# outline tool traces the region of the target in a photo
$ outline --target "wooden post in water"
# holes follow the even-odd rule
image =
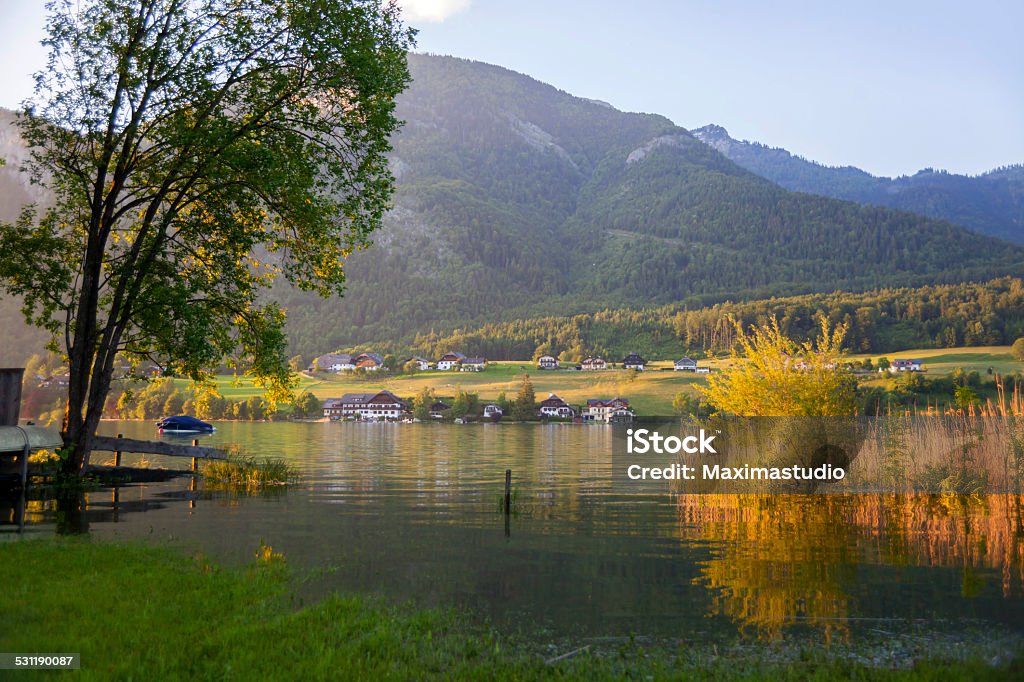
[[[120,450],[115,451],[115,458],[114,467],[121,467],[122,453],[121,449]],[[123,434],[119,433],[116,438],[120,439],[123,438]]]
[[[189,498],[189,509],[195,509],[195,494],[197,482],[196,480],[198,471],[198,457],[192,457],[192,474],[189,489],[190,493]],[[192,439],[193,446],[198,446],[200,440],[196,439]]]
[[[17,426],[20,414],[20,406],[24,368],[2,368],[0,372],[0,426]]]
[[[511,497],[511,477],[512,473],[511,469],[506,469],[505,476],[505,485],[504,508],[504,513],[507,517],[510,513]]]

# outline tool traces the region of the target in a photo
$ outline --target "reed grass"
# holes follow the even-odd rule
[[[298,470],[280,458],[260,458],[235,455],[223,460],[206,460],[201,467],[201,473],[207,487],[251,494],[292,484],[299,480]]]
[[[996,377],[997,399],[960,407],[950,404],[944,407],[930,405],[922,409],[889,410],[885,417],[870,420],[870,432],[850,471],[850,478],[860,486],[876,486],[890,492],[917,492],[969,494],[988,492],[1020,493],[1024,487],[1024,396],[1017,382],[1008,393],[1002,378]]]

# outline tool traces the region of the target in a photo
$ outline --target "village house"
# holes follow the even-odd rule
[[[415,356],[408,359],[403,365],[407,365],[410,363],[415,363],[416,370],[422,371],[426,371],[431,369],[432,363],[428,360],[419,356]]]
[[[383,356],[376,353],[368,352],[360,354],[353,358],[353,362],[356,368],[372,371],[376,371],[382,368],[384,363]]]
[[[793,366],[793,368],[799,371],[809,371],[815,368],[814,367],[813,363],[805,359],[799,359]],[[831,370],[836,368],[836,362],[830,362],[820,366],[824,369]]]
[[[503,416],[503,410],[499,405],[493,404],[488,404],[484,406],[483,413],[483,417],[486,419],[497,419]]]
[[[917,372],[922,371],[922,361],[918,359],[896,359],[891,362],[889,369],[890,373],[908,372],[906,371]]]
[[[460,371],[483,371],[486,367],[486,359],[481,357],[475,357],[471,358],[466,358],[461,362]]]
[[[465,355],[459,352],[448,352],[439,359],[436,364],[437,369],[443,371],[449,371],[455,369],[466,359]]]
[[[543,400],[540,404],[539,415],[542,416],[567,419],[572,418],[575,414],[574,410],[564,401],[555,394],[550,392],[548,399]]]
[[[607,370],[607,363],[602,357],[588,356],[581,364],[581,370]]]
[[[589,399],[581,414],[583,422],[621,423],[632,421],[635,415],[629,408],[629,400],[617,397],[609,400],[601,399]]]
[[[544,355],[539,358],[537,362],[538,368],[542,370],[555,369],[559,368],[559,361],[554,356],[548,355]]]
[[[697,364],[695,360],[687,357],[684,357],[674,362],[674,371],[685,371],[696,372],[697,368]]]
[[[371,421],[376,421],[390,419],[397,419],[403,416],[406,406],[404,401],[388,391],[381,391],[374,393],[358,393],[346,394],[339,398],[331,398],[324,400],[323,411],[324,416],[334,421],[341,419],[351,419]]]
[[[446,412],[451,409],[450,405],[442,401],[437,401],[431,405],[429,413],[432,418],[439,419],[443,418]]]
[[[646,362],[638,353],[629,353],[622,362],[623,367],[626,369],[631,369],[639,371],[644,371],[645,369]]]
[[[316,358],[309,368],[310,371],[314,371],[331,372],[335,373],[343,371],[356,369],[351,355],[346,353],[329,353]]]

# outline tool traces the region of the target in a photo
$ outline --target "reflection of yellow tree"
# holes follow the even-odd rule
[[[680,497],[678,503],[684,525],[696,524],[701,539],[723,541],[721,548],[703,567],[697,582],[717,591],[712,606],[713,615],[725,615],[740,624],[742,630],[754,630],[759,637],[769,639],[781,638],[786,628],[797,623],[818,628],[830,639],[835,635],[846,636],[850,599],[843,586],[853,581],[851,570],[854,545],[847,536],[836,496],[760,495],[698,495]]]
[[[704,565],[697,582],[716,591],[711,614],[727,616],[763,638],[778,639],[794,624],[819,628],[827,638],[847,633],[848,619],[856,606],[843,588],[855,579],[851,572],[853,563],[866,563],[956,567],[963,571],[962,597],[976,596],[983,585],[978,569],[999,571],[1003,596],[1019,596],[1024,585],[1024,497],[1017,495],[959,496],[899,495],[680,495],[677,500],[683,538],[722,543],[716,555]]]

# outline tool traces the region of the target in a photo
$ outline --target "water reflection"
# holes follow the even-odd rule
[[[697,583],[714,591],[708,613],[730,617],[743,631],[756,633],[759,638],[780,639],[789,627],[797,625],[819,629],[826,639],[848,636],[850,623],[862,616],[854,597],[865,570],[874,567],[942,567],[955,569],[961,573],[959,596],[968,599],[982,597],[990,588],[984,576],[998,576],[999,595],[1008,600],[1020,599],[1024,582],[1024,530],[1021,495],[960,496],[956,495],[679,495],[677,502],[682,540],[700,539],[719,543],[712,559],[703,563]]]
[[[601,637],[644,634],[706,639],[744,634],[772,640],[810,631],[825,640],[854,638],[863,626],[922,619],[960,624],[981,621],[1024,630],[1024,564],[1021,496],[805,495],[681,495],[656,486],[639,491],[612,484],[612,431],[603,427],[484,425],[276,424],[222,423],[204,445],[236,444],[247,454],[283,457],[302,472],[302,483],[293,489],[252,497],[189,488],[189,478],[88,492],[67,501],[31,495],[21,515],[31,532],[86,532],[105,539],[168,538],[208,552],[225,563],[248,562],[261,541],[284,553],[295,568],[335,567],[322,580],[304,585],[310,599],[332,589],[376,592],[426,605],[463,605],[501,624],[547,629],[548,633]],[[505,469],[512,469],[517,511],[507,518],[500,511]],[[153,437],[151,424],[111,422],[104,430],[137,438]],[[18,520],[0,498],[0,526]],[[180,466],[180,461],[148,456],[152,465]]]

